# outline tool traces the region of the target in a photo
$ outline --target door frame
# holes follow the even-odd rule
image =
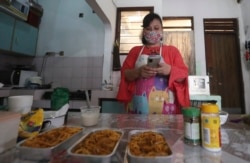
[[[216,19],[212,18],[212,19],[207,18],[203,20],[204,26],[204,39],[205,45],[206,69],[206,74],[210,75],[209,74],[209,68],[208,61],[208,57],[212,57],[207,54],[209,50],[206,41],[206,35],[209,34],[227,34],[234,35],[236,43],[235,47],[237,52],[236,57],[237,55],[235,62],[237,63],[238,67],[235,67],[238,69],[234,70],[238,73],[239,82],[238,86],[239,90],[239,94],[240,98],[239,102],[240,108],[240,113],[243,114],[246,112],[245,108],[244,87],[241,62],[240,56],[241,56],[240,50],[240,46],[239,33],[238,19],[234,18],[221,18],[223,19],[218,18]],[[230,109],[230,111],[234,112],[235,111]],[[222,97],[222,101],[223,103],[223,99]]]

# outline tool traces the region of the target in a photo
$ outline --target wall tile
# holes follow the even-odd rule
[[[94,73],[94,68],[92,67],[88,67],[87,70],[87,78],[89,78],[93,77]]]
[[[103,65],[103,59],[100,59],[100,57],[94,57],[93,64],[94,67],[102,67]]]
[[[36,58],[25,57],[21,60],[20,57],[3,57],[0,53],[0,61],[1,59],[0,69],[7,66],[2,63],[6,62],[10,65],[11,64],[15,65],[16,64],[27,64],[34,65],[36,71],[40,72],[41,70],[43,61],[45,61],[44,65],[43,74],[43,81],[45,85],[52,82],[53,88],[58,87],[66,87],[72,90],[96,89],[101,89],[102,79],[103,56],[101,57],[93,56],[95,57],[56,57],[52,56],[44,58],[45,57],[34,57]]]
[[[93,62],[94,64],[94,58],[92,57],[86,57],[87,63],[87,65],[88,69],[90,66],[90,68],[94,67]]]
[[[77,90],[81,88],[82,88],[82,78],[80,77],[72,77],[71,80],[70,86],[69,87],[73,90]]]
[[[75,78],[79,77],[77,78],[84,76],[84,73],[81,71],[84,71],[84,69],[80,67],[72,67],[72,78]]]

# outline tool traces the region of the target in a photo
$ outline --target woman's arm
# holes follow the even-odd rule
[[[155,76],[157,73],[157,68],[152,68],[146,65],[144,65],[138,68],[130,69],[128,69],[124,70],[125,77],[127,81],[133,81],[139,78],[149,78]]]
[[[141,76],[140,73],[141,75],[140,68],[136,68],[134,69],[128,69],[124,70],[125,77],[127,81],[133,81],[140,77]]]

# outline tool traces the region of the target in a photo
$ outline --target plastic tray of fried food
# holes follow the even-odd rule
[[[133,130],[129,132],[128,139],[128,145],[126,150],[127,154],[127,158],[129,163],[136,163],[140,162],[147,163],[170,163],[172,158],[172,151],[166,140],[163,133],[161,131],[155,130]]]
[[[82,137],[84,131],[84,127],[72,126],[63,126],[61,127],[52,129],[45,132],[41,133],[38,135],[24,140],[20,142],[16,145],[17,153],[18,157],[21,159],[28,160],[41,161],[45,161],[49,160],[55,155],[64,151],[75,142]]]
[[[94,162],[110,163],[112,159],[114,159],[117,148],[122,138],[124,133],[121,129],[107,128],[97,128],[99,129],[94,129],[88,133],[79,140],[69,148],[67,152],[71,160],[75,162],[93,163]]]

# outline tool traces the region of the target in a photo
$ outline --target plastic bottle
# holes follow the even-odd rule
[[[220,128],[220,124],[219,109],[218,105],[209,103],[205,103],[201,105],[201,124],[202,142],[202,147],[209,151],[218,152],[216,151],[221,151],[221,141]]]
[[[182,111],[184,118],[184,126],[185,130],[184,137],[184,141],[186,144],[193,145],[193,146],[200,145],[200,109],[193,107],[186,107],[188,108],[184,108]]]

